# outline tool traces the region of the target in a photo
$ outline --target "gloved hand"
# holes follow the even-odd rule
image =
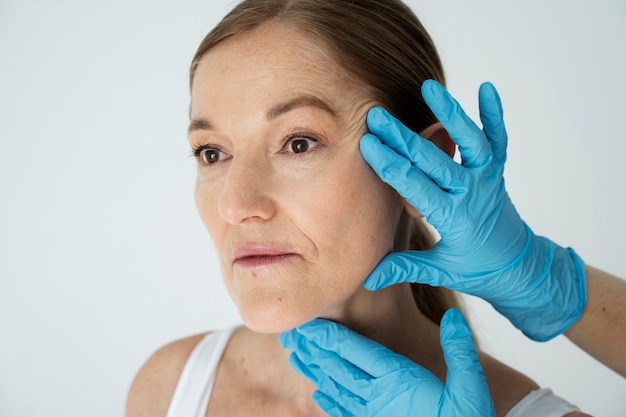
[[[416,282],[445,287],[484,298],[529,337],[538,341],[548,340],[567,330],[581,315],[586,301],[586,286],[584,263],[571,248],[565,249],[545,238],[536,236],[522,220],[510,200],[505,188],[503,173],[506,156],[507,137],[500,100],[494,87],[489,83],[482,84],[479,93],[480,118],[484,129],[477,127],[444,88],[435,81],[429,80],[422,85],[422,96],[459,148],[463,164],[458,164],[433,144],[408,129],[382,108],[372,108],[368,114],[367,123],[371,134],[363,135],[360,145],[363,157],[384,182],[396,189],[440,233],[441,239],[431,250],[393,253],[383,259],[364,283],[365,288],[375,290],[400,282]]]
[[[317,319],[280,335],[280,342],[284,348],[294,350],[290,357],[291,366],[315,384],[318,389],[312,396],[316,404],[330,416],[351,416],[366,417],[403,416],[428,417],[441,416],[486,417],[495,416],[495,410],[474,345],[471,333],[459,310],[451,309],[444,315],[440,326],[440,339],[448,369],[445,385],[428,370],[379,344],[356,333],[341,325],[327,320]]]

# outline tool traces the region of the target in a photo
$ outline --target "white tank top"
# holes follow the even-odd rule
[[[187,361],[179,379],[168,410],[167,417],[205,417],[214,383],[216,370],[224,350],[235,328],[229,328],[207,334],[194,349]],[[532,391],[510,410],[505,417],[561,417],[572,412],[580,411],[577,407],[557,396],[549,389],[544,388]]]
[[[172,398],[166,417],[205,417],[214,383],[216,370],[224,350],[235,328],[235,327],[215,331],[206,335],[193,350],[184,367]]]

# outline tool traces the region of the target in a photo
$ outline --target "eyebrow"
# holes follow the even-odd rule
[[[192,119],[188,128],[188,134],[194,131],[199,130],[213,130],[213,128],[209,122],[207,120],[203,119]]]
[[[314,107],[325,111],[334,117],[337,117],[337,113],[328,103],[317,97],[310,95],[303,95],[273,106],[266,111],[266,119],[269,121],[273,120],[295,109],[303,107]],[[188,134],[196,130],[213,130],[214,128],[208,120],[200,118],[198,119],[192,119],[188,128]]]
[[[271,107],[266,113],[267,120],[273,120],[284,114],[301,107],[313,107],[318,108],[327,112],[334,117],[336,117],[337,113],[328,103],[317,97],[310,95],[303,95]]]

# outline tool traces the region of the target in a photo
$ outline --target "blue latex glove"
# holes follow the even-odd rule
[[[401,416],[430,417],[441,416],[486,417],[495,416],[495,410],[475,348],[471,333],[459,310],[451,309],[444,316],[441,322],[440,338],[448,370],[445,385],[428,370],[379,344],[358,334],[339,324],[325,320],[317,319],[280,335],[280,341],[284,348],[294,350],[290,357],[291,366],[315,384],[318,389],[313,395],[315,403],[331,417],[346,416],[368,417]]]
[[[548,340],[565,331],[580,317],[586,301],[586,289],[584,263],[571,249],[562,248],[546,238],[536,236],[520,218],[506,191],[503,177],[507,139],[500,100],[494,87],[489,83],[482,84],[479,93],[480,118],[484,129],[477,127],[444,88],[430,79],[423,84],[422,95],[434,114],[443,125],[459,148],[463,164],[456,163],[433,144],[408,129],[382,108],[372,108],[368,114],[367,122],[370,132],[361,138],[362,155],[382,180],[394,188],[436,228],[442,238],[435,247],[426,251],[411,251],[391,254],[384,258],[363,284],[367,289],[375,290],[400,282],[416,282],[445,287],[484,298],[530,338],[540,341]]]

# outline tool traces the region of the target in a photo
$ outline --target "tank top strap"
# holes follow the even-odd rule
[[[206,412],[213,387],[217,367],[227,344],[236,327],[232,327],[208,333],[193,350],[184,367],[175,390],[166,417],[204,417]]]
[[[509,411],[505,417],[534,417],[538,416],[547,417],[561,417],[573,412],[580,411],[580,409],[560,397],[554,395],[550,389],[542,388],[531,392]]]

